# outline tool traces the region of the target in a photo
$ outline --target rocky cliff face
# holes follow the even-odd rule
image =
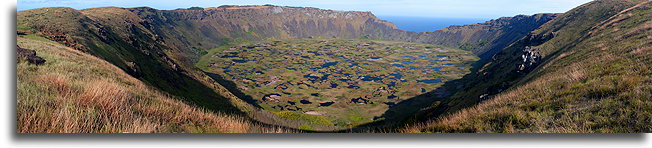
[[[91,46],[103,43],[123,42],[149,54],[163,54],[155,52],[165,49],[170,49],[166,56],[170,56],[180,64],[187,65],[201,53],[198,49],[204,49],[219,46],[229,42],[236,42],[260,40],[314,37],[364,38],[437,44],[470,50],[479,55],[490,55],[536,28],[542,24],[554,18],[555,14],[538,14],[531,16],[520,15],[513,17],[505,17],[478,24],[462,26],[453,26],[432,32],[420,33],[400,30],[393,24],[377,18],[370,12],[342,11],[327,10],[312,8],[268,6],[223,6],[215,8],[203,8],[168,10],[158,10],[146,7],[130,8],[105,7],[77,10],[66,8],[47,8],[24,11],[19,12],[19,20],[18,25],[49,36],[53,40],[81,49],[103,50]],[[176,65],[174,61],[164,60],[172,66]],[[113,63],[120,63],[116,59]],[[121,57],[109,57],[115,59]]]
[[[559,14],[545,14],[525,15],[520,15],[512,17],[504,17],[497,19],[488,21],[484,23],[461,26],[453,26],[439,30],[422,34],[418,36],[418,42],[420,42],[436,44],[468,50],[483,58],[487,58],[498,52],[503,48],[526,35],[545,23],[555,18]]]
[[[163,40],[169,48],[180,50],[190,56],[197,55],[195,49],[211,48],[229,42],[236,42],[260,40],[314,37],[363,38],[436,44],[469,50],[483,57],[491,56],[504,47],[520,38],[556,16],[556,14],[521,15],[513,17],[505,17],[483,23],[463,26],[453,26],[432,32],[420,33],[400,30],[393,24],[377,18],[370,12],[338,11],[313,8],[268,6],[224,6],[216,8],[194,9],[160,10],[145,7],[135,8],[116,8],[112,7],[96,8],[82,10],[83,14],[105,26],[111,27],[131,44],[133,39],[127,35],[137,33],[142,34],[156,41]],[[129,28],[137,28],[139,31]]]
[[[130,8],[126,9],[143,20],[140,24],[157,35],[169,45],[187,52],[192,52],[191,48],[212,48],[230,42],[236,42],[261,40],[316,37],[360,38],[363,34],[369,34],[396,31],[396,27],[392,24],[378,19],[369,12],[337,11],[312,8],[266,6],[224,6],[219,8],[196,9],[159,10],[148,8]]]

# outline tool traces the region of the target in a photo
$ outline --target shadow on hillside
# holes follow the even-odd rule
[[[426,108],[438,101],[442,101],[455,92],[455,88],[456,88],[463,83],[458,82],[462,79],[448,81],[434,90],[411,98],[400,102],[397,104],[392,106],[381,116],[378,118],[384,118],[384,120],[377,121],[346,129],[330,131],[305,131],[285,126],[267,124],[256,120],[258,119],[251,119],[250,121],[266,126],[279,126],[287,129],[305,132],[327,133],[334,132],[362,132],[375,129],[384,129],[393,126],[402,125],[405,119],[415,120],[418,119],[414,114],[418,113],[419,110]],[[261,108],[253,98],[238,89],[236,83],[232,81],[224,79],[221,75],[208,72],[204,72],[210,77],[239,98],[256,107]],[[475,71],[475,65],[470,71]]]
[[[398,132],[397,129],[434,118],[444,114],[447,107],[446,102],[452,95],[459,91],[463,91],[464,86],[462,85],[468,80],[473,78],[473,73],[477,73],[484,64],[488,63],[491,59],[482,59],[473,63],[469,73],[465,75],[460,79],[450,80],[446,82],[441,86],[433,90],[428,92],[402,101],[392,106],[379,117],[376,117],[384,119],[343,130],[335,131],[333,132],[367,132],[371,131],[376,132]]]
[[[257,104],[256,100],[251,97],[252,96],[247,95],[243,92],[238,89],[236,83],[232,81],[224,79],[221,75],[213,73],[205,72],[206,76],[207,75],[224,87],[230,92],[236,96],[240,99],[243,100],[249,104],[250,104],[258,108],[261,108],[261,106]]]
[[[241,116],[249,121],[255,124],[263,127],[274,128],[280,127],[285,130],[295,132],[324,132],[322,131],[307,131],[298,129],[290,126],[290,125],[297,124],[287,119],[281,119],[275,115],[268,112],[264,111],[257,101],[250,96],[239,90],[236,83],[230,80],[225,79],[225,78],[218,74],[207,72],[203,72],[224,87],[230,92],[240,99],[244,101],[258,109],[261,111],[253,111],[251,114],[252,117],[245,115]],[[293,125],[297,127],[300,125]]]
[[[490,57],[484,56],[483,58],[471,64],[470,72],[459,79],[451,80],[447,81],[441,86],[433,90],[411,98],[402,101],[392,106],[380,116],[375,118],[380,118],[381,120],[345,129],[329,131],[307,131],[276,124],[270,124],[262,122],[257,119],[250,118],[250,121],[266,127],[282,127],[286,129],[304,132],[329,133],[334,132],[340,133],[355,132],[400,132],[396,130],[409,125],[416,124],[429,119],[435,118],[446,113],[447,107],[446,103],[452,95],[459,91],[463,91],[465,82],[476,77],[472,74],[477,72],[481,69],[483,65],[491,61]],[[255,99],[241,91],[237,88],[237,84],[231,80],[227,80],[219,74],[204,72],[206,74],[236,96],[255,107],[260,109],[261,107]]]

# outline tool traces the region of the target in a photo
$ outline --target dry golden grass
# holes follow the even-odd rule
[[[264,127],[239,117],[215,113],[185,103],[176,98],[153,89],[107,62],[95,57],[61,45],[53,42],[35,40],[18,37],[18,45],[25,48],[36,50],[38,55],[48,60],[45,64],[37,66],[21,62],[17,64],[17,133],[152,133],[156,132],[211,133],[283,132],[290,132],[282,128],[274,127]]]
[[[402,132],[502,132],[506,133],[523,132],[548,133],[633,132],[648,132],[652,130],[649,124],[652,120],[650,111],[652,103],[650,96],[651,90],[648,63],[631,62],[629,66],[619,67],[601,65],[601,63],[619,63],[627,57],[620,57],[604,55],[598,58],[569,65],[539,77],[534,80],[516,88],[500,94],[482,103],[438,119],[405,128]],[[650,54],[650,50],[646,50],[646,54]],[[610,68],[617,68],[617,72]]]

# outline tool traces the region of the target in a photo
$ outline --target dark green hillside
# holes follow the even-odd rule
[[[40,37],[22,35],[17,37],[18,51],[31,51],[32,56],[41,58],[46,60],[38,63],[28,60],[18,60],[16,64],[16,133],[23,133],[168,133],[231,133],[254,132],[297,132],[277,127],[271,127],[251,122],[245,118],[224,114],[216,113],[179,100],[170,94],[159,91],[154,88],[131,76],[114,65],[97,57]]]
[[[467,87],[460,90],[447,102],[427,112],[433,115],[441,113],[453,113],[445,118],[409,128],[407,132],[627,132],[652,132],[650,124],[652,113],[648,112],[652,109],[650,66],[651,13],[650,2],[611,0],[600,0],[583,5],[561,15],[494,56],[493,60],[478,72],[464,78]],[[459,110],[479,103],[479,105],[467,109]]]
[[[69,8],[44,8],[18,12],[18,30],[26,34],[41,36],[73,48],[91,53],[117,66],[131,75],[154,87],[174,95],[183,97],[199,105],[216,111],[231,112],[240,112],[230,102],[209,87],[183,73],[187,68],[182,68],[169,56],[170,52],[165,45],[160,43],[155,36],[138,24],[129,24],[119,25],[120,21],[95,21],[100,20],[92,15],[86,15],[80,11]],[[126,13],[115,8],[97,8],[101,9],[109,9],[111,13]],[[110,15],[115,18],[132,19],[139,19],[127,16]],[[117,24],[102,24],[107,22],[112,22]]]

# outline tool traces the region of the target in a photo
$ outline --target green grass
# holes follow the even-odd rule
[[[503,51],[492,57],[497,59],[485,64],[479,72],[466,76],[462,79],[466,87],[459,92],[453,95],[449,101],[443,102],[447,107],[447,112],[454,112],[463,108],[470,107],[479,102],[478,97],[484,94],[488,94],[492,95],[498,93],[497,88],[506,89],[510,86],[518,85],[519,81],[530,79],[517,72],[517,65],[522,60],[520,56],[527,46],[537,48],[537,52],[542,55],[544,59],[559,51],[572,46],[581,39],[583,35],[587,34],[590,28],[614,15],[620,10],[633,6],[637,2],[607,0],[591,2],[591,7],[579,7],[559,16],[554,20],[544,25],[540,28],[534,31],[532,35],[535,40],[522,39],[505,48]],[[547,40],[543,39],[547,36],[554,36],[554,38]],[[592,52],[592,50],[584,50],[581,52]],[[609,7],[618,7],[616,9]]]
[[[157,90],[134,78],[110,63],[93,56],[35,36],[17,36],[17,43],[20,47],[35,50],[37,55],[47,60],[45,64],[37,65],[22,61],[17,62],[16,74],[17,78],[17,115],[17,133],[24,133],[167,133],[176,133],[180,132],[193,133],[231,133],[254,132],[278,132],[279,129],[263,127],[242,118],[213,112],[194,106],[168,94]]]
[[[652,55],[649,41],[652,22],[650,18],[650,2],[644,3],[633,9],[611,17],[615,12],[604,12],[603,7],[611,8],[615,4],[608,1],[597,1],[590,5],[580,7],[541,29],[545,30],[557,24],[568,24],[570,20],[586,23],[587,19],[578,19],[585,17],[592,17],[592,24],[564,26],[557,31],[558,35],[543,44],[536,46],[548,60],[534,71],[515,80],[515,84],[507,91],[497,94],[491,99],[469,108],[464,109],[439,119],[405,129],[403,132],[468,132],[571,133],[639,133],[652,131],[652,111],[652,82],[650,64]],[[585,35],[581,35],[577,31],[582,27],[586,27]],[[624,9],[635,4],[623,5],[618,8]],[[579,15],[573,11],[580,11]],[[607,15],[599,17],[593,15]]]
[[[51,41],[47,39],[37,35],[33,34],[28,34],[30,35],[21,35],[20,37],[26,38],[34,40],[42,41],[46,42]]]
[[[142,8],[125,9],[113,7],[80,10],[58,7],[20,11],[17,15],[17,29],[33,33],[19,37],[19,45],[34,47],[51,44],[46,40],[52,40],[75,49],[73,54],[61,54],[42,49],[36,49],[48,61],[44,67],[18,63],[19,91],[19,127],[21,131],[76,132],[229,132],[228,128],[216,127],[217,117],[208,119],[199,117],[211,116],[212,112],[202,113],[203,109],[184,106],[155,98],[178,98],[211,111],[236,112],[243,110],[256,119],[269,123],[309,130],[324,130],[324,125],[355,126],[370,122],[390,107],[383,104],[388,94],[373,96],[375,104],[347,104],[349,97],[359,94],[374,94],[374,90],[387,84],[375,82],[366,83],[356,90],[344,89],[324,91],[327,85],[317,83],[315,87],[301,86],[290,88],[296,100],[307,98],[313,105],[299,105],[308,111],[314,110],[328,113],[321,116],[304,114],[300,111],[289,113],[270,108],[288,101],[267,102],[261,106],[273,113],[258,110],[242,102],[229,91],[195,68],[208,72],[226,74],[218,68],[209,68],[214,61],[219,66],[226,66],[229,59],[205,58],[221,54],[232,45],[263,43],[270,41],[244,42],[240,41],[283,39],[301,37],[286,32],[298,32],[305,36],[317,36],[309,40],[286,40],[292,44],[307,45],[312,41],[324,40],[346,42],[351,40],[318,38],[320,34],[337,37],[362,38],[358,41],[397,45],[417,45],[405,43],[369,40],[371,36],[364,36],[362,31],[379,38],[394,33],[381,27],[363,27],[369,17],[361,17],[354,21],[346,21],[355,30],[335,29],[288,30],[252,28],[247,30],[204,22],[221,22],[226,18],[197,21],[183,20],[189,18],[167,19],[160,13]],[[507,48],[480,71],[466,76],[466,85],[450,99],[431,107],[426,113],[451,113],[462,110],[459,114],[410,131],[431,132],[649,132],[650,112],[641,112],[650,110],[650,51],[649,2],[645,10],[633,11],[600,24],[604,20],[642,0],[600,0],[577,8],[532,32],[534,41],[522,40]],[[406,75],[410,82],[406,85],[398,85],[395,93],[403,100],[419,94],[421,88],[435,88],[442,84],[425,85],[411,81],[424,78],[436,78],[456,79],[468,72],[468,65],[478,57],[459,55],[466,52],[449,53],[458,61],[441,63],[461,63],[467,70],[444,69],[455,72],[448,74],[414,74]],[[268,64],[251,63],[235,64],[242,75],[231,79],[238,83],[237,78],[266,79],[245,70],[285,66],[298,69],[295,74],[272,70],[262,76],[278,75],[290,82],[300,82],[308,71],[321,74],[333,74],[331,70],[315,69],[284,63],[273,62]],[[519,55],[527,45],[536,48],[547,61],[530,74],[522,75],[514,73],[516,63],[520,60]],[[299,56],[308,56],[315,60],[314,65],[341,60],[336,57],[318,56],[314,53],[300,52],[277,52],[247,57],[260,57],[277,60]],[[393,60],[405,60],[399,55],[387,55],[387,51],[375,47],[376,51],[353,50],[347,53],[358,60],[378,55]],[[356,72],[383,76],[398,70],[387,67],[387,63],[357,66]],[[115,66],[95,69],[84,60],[68,59],[86,53],[99,57]],[[232,26],[252,25],[250,20],[279,20],[275,19],[260,19],[258,11],[248,11],[241,20],[228,14]],[[491,100],[473,108],[461,110],[479,103],[478,96],[503,85],[512,86]],[[244,92],[258,99],[277,90],[270,86],[262,87],[247,86],[250,90]],[[471,50],[492,46],[490,42],[477,42],[473,41],[457,46]],[[334,98],[341,99],[331,107],[318,107],[316,103]],[[236,133],[246,129],[245,122],[233,121]],[[193,16],[192,13],[166,11],[180,17]],[[323,25],[315,18],[297,18],[297,22],[314,21]],[[262,22],[280,27],[283,21]],[[110,88],[108,93],[102,93],[97,85]],[[182,116],[189,110],[200,110],[190,116]],[[87,98],[86,102],[75,102],[74,97]],[[401,54],[424,54],[424,52],[401,52]],[[349,65],[336,65],[335,68],[347,69]],[[108,102],[117,100],[130,102],[113,104]],[[278,53],[298,53],[290,57]],[[314,46],[307,46],[308,50],[319,50]],[[227,45],[215,49],[205,50],[219,45]],[[442,39],[454,41],[450,35]],[[411,64],[422,68],[427,64]],[[123,79],[132,76],[139,80]],[[97,117],[107,117],[111,120],[102,120]],[[549,35],[555,35],[550,39],[542,39]],[[81,120],[99,124],[85,124]],[[46,123],[59,123],[48,127]],[[527,27],[539,26],[525,23]],[[121,124],[110,125],[113,121]],[[342,24],[339,19],[334,24]],[[316,97],[310,93],[320,93]],[[284,121],[275,116],[283,116]],[[84,127],[68,129],[64,127]],[[510,26],[509,30],[519,28]],[[112,72],[127,71],[117,74]]]
[[[110,7],[80,10],[63,7],[19,11],[17,18],[17,26],[25,26],[31,28],[34,33],[25,37],[37,39],[36,35],[52,40],[91,54],[109,62],[149,85],[165,92],[182,98],[204,108],[225,113],[240,113],[239,109],[235,107],[231,101],[222,95],[229,92],[219,92],[199,80],[199,76],[189,75],[196,71],[192,66],[186,66],[181,58],[177,57],[178,53],[165,51],[169,48],[155,43],[152,33],[140,24],[125,24],[125,22],[137,22],[132,13],[124,8]],[[133,38],[131,43],[124,38]],[[66,37],[61,39],[52,37]],[[132,28],[130,30],[124,29],[128,27]]]
[[[305,114],[289,111],[282,111],[278,112],[275,112],[275,114],[282,118],[284,118],[292,120],[298,120],[307,121],[311,123],[313,125],[318,125],[333,126],[334,124],[332,123],[327,119],[322,116]],[[306,126],[306,125],[307,124],[303,124],[299,127],[301,130],[301,127]],[[307,126],[310,127],[308,124]]]
[[[209,50],[195,65],[204,71],[221,75],[225,79],[235,83],[222,85],[233,85],[233,91],[240,91],[249,96],[264,109],[276,112],[289,110],[301,113],[309,111],[315,111],[323,113],[325,118],[333,122],[337,122],[358,125],[373,121],[375,116],[381,116],[390,106],[383,103],[390,102],[397,103],[402,100],[406,100],[423,93],[422,89],[430,91],[440,86],[448,80],[457,79],[462,75],[469,72],[470,64],[478,58],[469,52],[435,45],[390,41],[366,40],[331,38],[312,38],[310,39],[296,39],[233,43]],[[281,94],[280,100],[262,100],[268,94]],[[371,101],[364,104],[352,103],[350,99],[363,98]],[[416,80],[442,79],[441,83],[421,83]],[[321,106],[317,103],[331,101],[335,103],[330,107]],[[378,77],[378,80],[368,81],[362,77]],[[308,100],[312,104],[301,104],[300,100]],[[334,62],[338,62],[325,68],[321,65]],[[375,61],[371,57],[379,57],[383,59]],[[401,79],[391,75],[399,73]],[[306,77],[311,74],[320,79]],[[239,60],[244,60],[248,62],[233,63]],[[434,67],[440,67],[441,72],[436,71]],[[348,88],[355,85],[360,88]],[[348,118],[354,115],[358,118]],[[386,91],[378,90],[383,87]]]

